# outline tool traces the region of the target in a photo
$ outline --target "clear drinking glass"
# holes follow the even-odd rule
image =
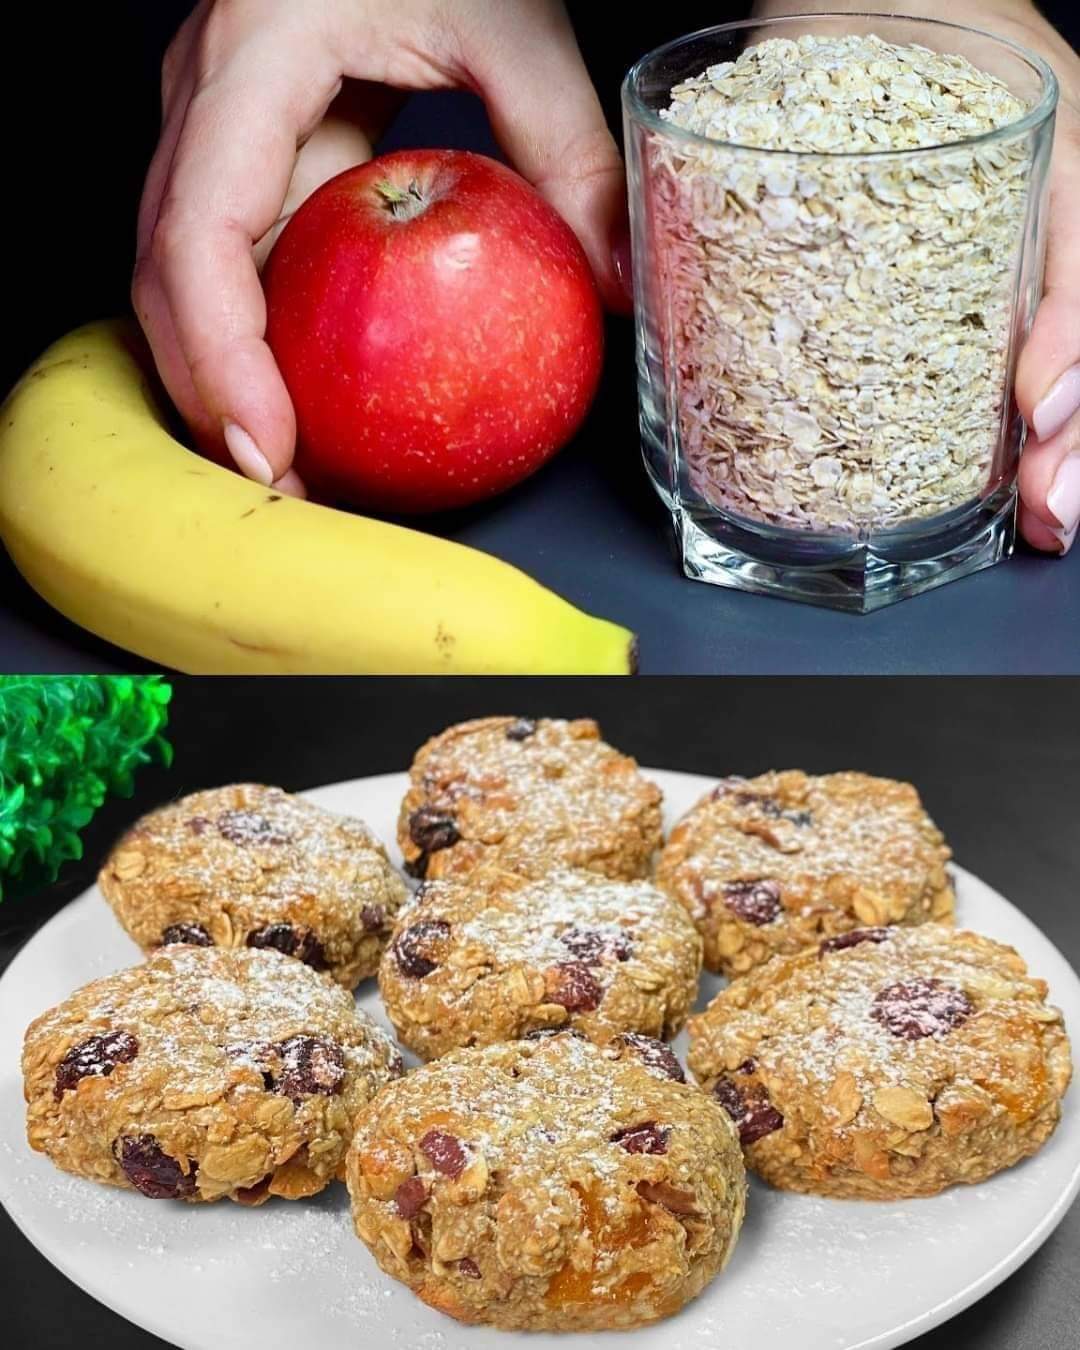
[[[623,91],[633,246],[641,436],[646,467],[673,519],[688,577],[855,611],[871,610],[995,563],[1011,552],[1015,536],[1016,470],[1025,430],[1012,396],[1015,363],[1041,294],[1047,174],[1058,86],[1047,63],[1008,40],[946,22],[872,14],[820,14],[733,23],[692,34],[649,53],[630,70]],[[1018,119],[987,134],[928,148],[824,153],[762,149],[703,137],[660,118],[676,85],[768,38],[853,34],[960,55],[1002,81],[1027,109]]]

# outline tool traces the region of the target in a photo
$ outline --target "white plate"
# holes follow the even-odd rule
[[[443,1350],[497,1350],[525,1337],[461,1326],[426,1307],[380,1271],[350,1228],[345,1188],[338,1184],[309,1202],[273,1201],[261,1208],[150,1203],[140,1196],[63,1175],[25,1146],[19,1058],[23,1029],[34,1016],[88,981],[134,962],[137,954],[94,889],[56,915],[17,956],[0,982],[0,1198],[28,1239],[75,1283],[130,1320],[187,1350],[266,1350],[315,1343],[323,1350],[354,1350],[363,1345],[431,1346]],[[638,1332],[574,1338],[573,1345],[651,1347],[772,1346],[827,1350],[897,1347],[955,1314],[1002,1281],[1046,1239],[1080,1188],[1080,1109],[1070,1100],[1061,1127],[1038,1156],[981,1185],[910,1203],[840,1202],[780,1193],[753,1182],[746,1225],[727,1271],[677,1317]],[[1080,1026],[1080,982],[1058,951],[1019,911],[972,875],[957,868],[959,921],[1019,948],[1074,1030]],[[360,815],[391,845],[405,775],[386,775],[318,789],[309,796],[331,809]],[[649,771],[665,792],[667,824],[700,796],[712,780],[674,772]],[[365,985],[357,1001],[386,1026],[372,981]],[[530,1348],[568,1344],[562,1337],[531,1336]],[[705,977],[701,1004],[713,995],[720,981]]]

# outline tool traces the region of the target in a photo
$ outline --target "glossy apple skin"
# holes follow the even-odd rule
[[[454,151],[402,151],[344,172],[318,189],[296,212],[273,248],[264,275],[268,314],[267,338],[294,403],[298,428],[297,472],[316,493],[387,513],[422,513],[466,505],[505,490],[535,471],[575,433],[595,394],[603,359],[603,315],[592,271],[572,230],[535,190],[511,170],[484,156]]]

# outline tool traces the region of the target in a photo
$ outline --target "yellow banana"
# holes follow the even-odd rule
[[[0,534],[20,572],[47,601],[76,623],[144,658],[191,673],[627,673],[634,665],[634,638],[618,625],[586,615],[511,566],[470,548],[411,530],[282,496],[194,455],[171,436],[144,370],[148,356],[133,324],[111,320],[84,326],[53,344],[24,376],[0,409]]]

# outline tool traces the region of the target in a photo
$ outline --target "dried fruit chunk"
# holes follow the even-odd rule
[[[934,978],[919,978],[906,982],[901,982],[888,986],[876,995],[869,1015],[896,1037],[909,1040],[943,1036],[964,1022],[974,1011],[974,1006],[969,996],[961,989]]]
[[[419,1147],[438,1172],[452,1179],[457,1179],[465,1168],[467,1157],[465,1146],[456,1136],[441,1129],[431,1129],[419,1140]]]
[[[537,722],[533,719],[523,717],[515,720],[507,729],[505,734],[508,739],[518,741],[524,741],[534,735],[537,729]]]
[[[432,853],[452,846],[458,842],[460,837],[454,817],[444,810],[429,806],[424,806],[413,812],[409,819],[409,834],[412,842],[426,854]]]
[[[654,1121],[646,1121],[641,1124],[620,1130],[610,1137],[610,1142],[618,1144],[629,1153],[666,1155],[668,1140],[670,1136],[670,1127],[661,1127]]]
[[[399,1218],[406,1220],[410,1220],[421,1210],[427,1199],[427,1188],[423,1179],[418,1176],[414,1176],[399,1184],[394,1194],[394,1206]]]
[[[482,1278],[481,1272],[475,1261],[469,1257],[463,1257],[457,1263],[457,1267],[460,1273],[467,1278],[477,1280]]]
[[[890,930],[886,927],[866,927],[855,929],[823,940],[819,945],[819,956],[836,951],[851,948],[866,942],[876,944],[886,941],[890,935]]]
[[[641,1058],[647,1068],[661,1076],[667,1077],[678,1082],[686,1082],[685,1073],[681,1064],[669,1046],[658,1039],[639,1033],[623,1033],[618,1037],[618,1041],[634,1050]]]
[[[213,939],[207,929],[202,924],[187,922],[182,922],[169,925],[162,930],[161,939],[161,945],[176,945],[181,944],[207,947],[215,945]]]
[[[596,1010],[602,1000],[603,990],[586,965],[579,962],[557,963],[545,972],[545,989],[547,1001],[564,1007],[568,1012],[584,1012]]]
[[[439,965],[431,951],[432,947],[446,940],[450,934],[450,924],[445,920],[434,919],[421,921],[402,930],[393,941],[393,950],[395,959],[402,973],[409,978],[420,979],[432,973]]]
[[[134,1036],[123,1030],[92,1036],[68,1050],[55,1069],[54,1099],[60,1100],[64,1092],[75,1087],[79,1081],[88,1076],[109,1076],[118,1064],[131,1062],[138,1054],[138,1042]]]
[[[756,926],[762,926],[773,922],[781,913],[780,887],[775,881],[764,879],[736,880],[725,883],[723,887],[723,901],[728,910],[737,917]]]
[[[572,927],[559,935],[560,942],[568,948],[572,954],[587,965],[597,965],[610,958],[622,962],[628,960],[632,953],[633,945],[629,934],[622,931],[607,931],[577,927]]]
[[[282,1061],[282,1069],[274,1078],[274,1090],[298,1103],[302,1097],[309,1095],[335,1095],[341,1091],[345,1077],[344,1054],[339,1044],[327,1038],[297,1035],[284,1040],[277,1048]]]
[[[244,810],[230,810],[222,813],[217,817],[216,824],[219,833],[229,841],[242,846],[282,846],[291,842],[291,837],[266,817],[256,812]]]
[[[384,906],[377,904],[364,904],[361,909],[361,923],[365,932],[377,932],[384,928],[386,921],[386,911]]]
[[[326,964],[324,948],[318,938],[308,929],[299,929],[288,923],[277,923],[262,927],[248,934],[246,941],[246,946],[263,949],[270,948],[299,960],[315,969],[323,969]]]
[[[114,1157],[135,1189],[148,1198],[159,1199],[177,1199],[193,1195],[196,1187],[196,1165],[193,1159],[188,1159],[188,1171],[185,1173],[179,1161],[163,1152],[154,1134],[145,1134],[136,1136],[120,1136],[113,1144]]]
[[[731,1117],[738,1129],[740,1141],[744,1146],[754,1143],[783,1126],[783,1116],[771,1105],[765,1085],[758,1083],[741,1088],[730,1079],[722,1077],[714,1084],[713,1094]]]

